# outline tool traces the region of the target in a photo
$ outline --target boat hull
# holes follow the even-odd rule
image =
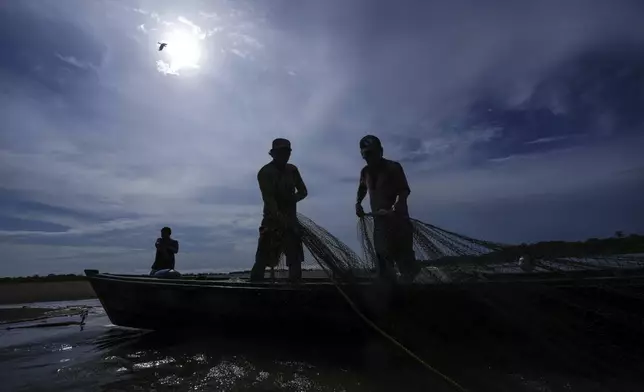
[[[140,276],[102,274],[94,270],[86,270],[86,275],[112,323],[119,326],[156,330],[175,330],[184,328],[219,329],[237,332],[291,332],[316,333],[323,332],[363,334],[368,328],[355,309],[379,325],[390,325],[392,320],[402,320],[405,316],[420,328],[443,328],[453,332],[459,329],[464,333],[482,323],[490,324],[495,322],[493,313],[506,312],[511,306],[521,311],[527,303],[532,311],[538,310],[535,303],[554,298],[560,304],[568,296],[582,296],[594,303],[595,299],[610,300],[623,306],[622,296],[640,296],[644,282],[644,276],[635,274],[619,277],[595,274],[584,279],[574,278],[530,280],[501,280],[494,282],[400,286],[394,287],[365,283],[341,287],[346,297],[331,282],[317,280],[298,285],[283,283],[269,283],[253,284],[247,282],[230,280],[162,279]],[[553,304],[549,303],[544,306],[544,313],[553,313]],[[639,301],[624,311],[640,310]],[[605,290],[610,287],[617,289],[610,293]],[[507,304],[505,309],[500,309],[499,304]]]

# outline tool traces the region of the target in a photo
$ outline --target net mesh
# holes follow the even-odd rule
[[[364,260],[348,246],[325,229],[306,216],[298,213],[298,230],[304,246],[304,258],[302,264],[303,276],[308,279],[324,279],[331,277],[341,282],[351,283],[368,278],[375,272],[369,262]],[[279,262],[271,273],[277,278],[285,278],[289,275],[285,256],[282,252]]]
[[[412,230],[408,235],[412,237],[410,245],[413,249],[411,256],[419,265],[421,269],[414,281],[418,283],[442,282],[451,281],[446,272],[432,265],[435,261],[450,259],[455,260],[459,258],[462,262],[464,256],[478,256],[503,250],[506,245],[475,239],[449,231],[440,228],[414,219],[409,219],[408,230]],[[378,266],[379,253],[377,247],[376,234],[378,230],[376,220],[381,219],[381,226],[385,226],[384,241],[388,235],[396,236],[394,232],[402,230],[399,225],[388,221],[387,217],[379,218],[369,215],[358,220],[358,234],[362,247],[364,257],[371,265]],[[456,273],[463,273],[467,270],[462,264],[450,263],[452,275]],[[395,268],[397,260],[386,260],[389,266]]]
[[[323,269],[327,274],[341,281],[352,282],[371,277],[375,271],[374,267],[370,261],[363,259],[349,247],[322,227],[318,225],[313,221],[302,214],[298,214],[298,222],[300,226],[300,233],[305,247],[308,252],[317,265]]]

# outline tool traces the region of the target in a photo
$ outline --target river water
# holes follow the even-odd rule
[[[261,328],[254,337],[193,336],[189,334],[171,335],[127,329],[112,325],[97,300],[29,305],[53,307],[88,306],[89,314],[82,330],[78,325],[22,329],[0,330],[1,391],[295,391],[451,391],[456,390],[404,355],[383,339],[360,345],[331,340],[321,341],[303,331],[290,339],[261,336]],[[509,370],[479,359],[457,358],[431,363],[440,369],[448,369],[456,380],[472,391],[641,391],[641,384],[620,380],[618,385],[535,369]]]

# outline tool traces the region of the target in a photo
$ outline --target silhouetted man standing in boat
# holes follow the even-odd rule
[[[278,138],[273,141],[272,148],[269,153],[274,159],[260,169],[257,176],[260,189],[264,203],[263,218],[259,231],[260,232],[255,262],[251,272],[251,281],[260,281],[264,279],[265,268],[277,266],[281,254],[285,252],[289,273],[289,279],[293,281],[299,281],[302,276],[301,264],[303,260],[303,247],[297,227],[296,204],[307,196],[308,192],[297,167],[288,163],[291,153],[291,144],[287,139]]]
[[[358,217],[363,217],[365,213],[361,204],[368,192],[370,199],[371,210],[374,215],[374,245],[377,256],[379,276],[384,279],[395,280],[395,276],[392,263],[396,263],[401,273],[403,281],[411,282],[420,271],[420,267],[415,258],[413,247],[413,229],[409,218],[407,200],[410,190],[404,171],[400,163],[383,158],[384,151],[381,142],[376,136],[368,135],[359,140],[361,155],[367,164],[361,171],[356,203],[356,213]]]
[[[179,249],[179,245],[178,241],[171,238],[171,230],[168,226],[161,229],[161,237],[157,239],[155,243],[156,251],[155,261],[154,261],[151,274],[153,274],[158,270],[175,269],[175,254],[177,254]]]

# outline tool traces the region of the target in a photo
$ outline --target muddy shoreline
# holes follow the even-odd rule
[[[38,282],[6,283],[0,284],[0,305],[6,305],[21,304],[37,302],[68,301],[90,299],[97,298],[88,281],[60,281],[58,282]]]

